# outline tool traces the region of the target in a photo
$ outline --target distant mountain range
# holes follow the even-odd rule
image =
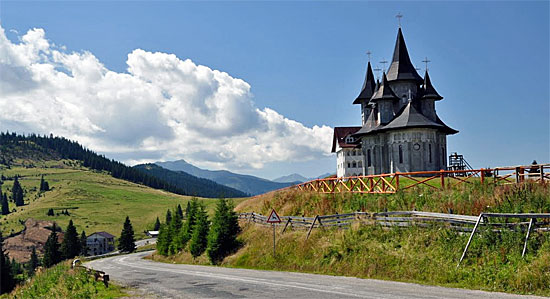
[[[300,183],[320,178],[324,178],[332,175],[334,175],[330,173],[326,173],[317,177],[311,178],[307,178],[299,174],[295,173],[285,176],[283,176],[273,180],[275,182],[285,183],[286,182],[291,182],[293,183],[300,182]]]
[[[249,175],[238,174],[224,170],[220,170],[214,171],[202,169],[188,163],[184,160],[176,160],[178,161],[158,162],[154,163],[166,169],[174,171],[182,171],[197,177],[208,179],[214,181],[219,184],[227,186],[252,195],[262,194],[274,190],[279,189],[299,183],[301,181],[285,182],[277,182]]]
[[[155,164],[140,164],[133,167],[133,168],[164,181],[182,190],[189,195],[204,197],[210,197],[214,198],[219,197],[227,198],[244,197],[250,196],[246,193],[235,189],[215,182],[211,180],[194,176],[182,171],[175,171],[164,168]]]

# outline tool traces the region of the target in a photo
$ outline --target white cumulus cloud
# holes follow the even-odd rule
[[[146,51],[137,49],[127,55],[128,72],[120,73],[109,70],[90,52],[69,52],[47,40],[44,29],[31,29],[15,43],[6,38],[4,29],[0,26],[0,130],[59,135],[78,140],[86,146],[109,156],[116,155],[131,163],[182,158],[202,166],[235,170],[240,169],[262,168],[265,163],[276,162],[302,161],[319,158],[328,154],[333,130],[327,126],[306,127],[299,122],[289,119],[269,108],[256,108],[250,85],[242,79],[234,78],[227,73],[196,64],[189,59],[182,60],[173,54]]]

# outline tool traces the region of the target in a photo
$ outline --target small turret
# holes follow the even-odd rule
[[[395,101],[399,101],[399,97],[395,94],[389,84],[385,73],[384,72],[382,82],[378,89],[374,94],[370,101],[377,104],[378,115],[378,119],[381,124],[387,123],[394,117],[394,112],[393,105]]]
[[[435,101],[438,101],[444,98],[438,94],[438,93],[432,85],[429,75],[426,69],[425,75],[424,82],[422,90],[422,96],[420,102],[420,107],[421,113],[431,120],[433,121],[437,121],[437,116],[435,108]]]

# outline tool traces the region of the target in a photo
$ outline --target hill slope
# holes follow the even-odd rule
[[[218,183],[241,191],[253,195],[262,194],[274,190],[284,188],[294,184],[290,183],[279,183],[253,176],[233,173],[225,170],[212,171],[199,168],[190,164],[183,160],[177,160],[179,161],[158,162],[154,163],[164,168],[174,171],[182,171],[195,176],[212,180]]]
[[[211,180],[197,177],[181,171],[174,171],[166,169],[155,164],[140,164],[133,167],[145,173],[167,182],[172,185],[182,190],[187,194],[201,194],[202,197],[244,197],[249,196],[245,193],[240,191],[217,183]]]
[[[19,222],[30,218],[55,221],[64,229],[71,218],[79,231],[83,229],[89,234],[95,231],[105,231],[119,237],[126,214],[130,217],[137,236],[144,237],[143,231],[153,224],[157,216],[163,222],[166,210],[175,208],[179,203],[183,208],[192,197],[179,195],[114,178],[104,172],[95,171],[80,167],[68,166],[77,162],[62,160],[60,161],[47,161],[37,164],[32,168],[13,166],[9,169],[0,167],[0,174],[7,178],[1,186],[2,192],[11,195],[12,177],[18,175],[25,194],[25,206],[17,207],[10,201],[10,210],[16,211],[6,216],[0,216],[0,228],[5,236],[13,232],[20,231],[24,226]],[[53,190],[39,193],[38,188],[42,174]],[[206,204],[209,210],[213,210],[216,199],[199,199]],[[46,216],[48,208],[54,208],[55,216]],[[61,214],[66,208],[70,215]]]

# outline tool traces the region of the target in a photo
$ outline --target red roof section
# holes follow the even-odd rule
[[[334,127],[333,141],[331,153],[336,151],[336,142],[338,142],[338,145],[342,148],[359,148],[361,144],[349,144],[345,142],[345,137],[352,134],[356,133],[361,127],[357,126],[357,127]]]

